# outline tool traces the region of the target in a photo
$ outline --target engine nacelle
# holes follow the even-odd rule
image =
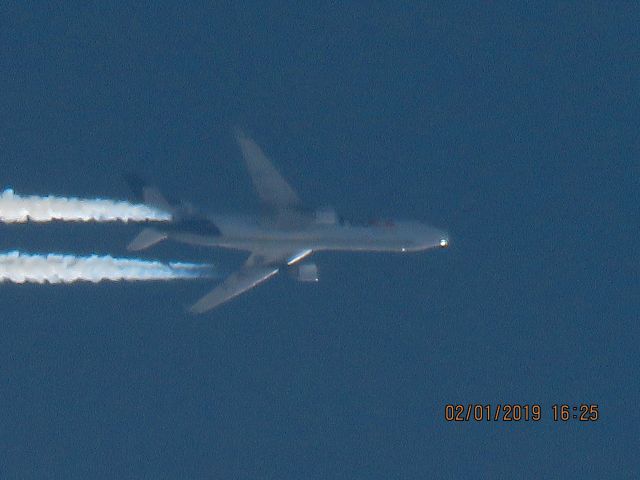
[[[317,265],[314,263],[303,263],[295,266],[294,275],[297,281],[304,282],[318,282],[319,280]]]
[[[315,217],[316,223],[320,224],[329,225],[334,225],[338,223],[338,217],[336,212],[333,208],[329,207],[323,207],[318,209],[317,209],[315,213]]]

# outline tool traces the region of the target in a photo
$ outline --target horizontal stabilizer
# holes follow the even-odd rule
[[[131,241],[127,247],[128,251],[138,251],[143,250],[167,238],[166,234],[152,228],[145,228]]]

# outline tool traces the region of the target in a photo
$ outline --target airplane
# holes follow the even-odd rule
[[[251,252],[243,266],[190,307],[190,312],[200,314],[215,308],[273,277],[284,268],[290,270],[299,282],[317,282],[319,278],[316,264],[307,261],[314,252],[325,251],[386,252],[415,252],[435,248],[446,248],[449,244],[448,235],[443,231],[417,221],[373,221],[366,225],[352,225],[339,218],[333,208],[321,208],[314,211],[304,207],[298,195],[278,172],[259,146],[240,129],[235,129],[234,134],[262,207],[262,213],[258,215],[230,215],[202,213],[189,204],[166,200],[157,188],[146,185],[135,176],[130,176],[128,180],[139,200],[148,205],[170,213],[173,220],[161,228],[153,227],[146,228],[126,247],[131,251],[143,250],[165,239],[192,245],[221,248]]]

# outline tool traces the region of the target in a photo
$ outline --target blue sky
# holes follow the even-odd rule
[[[328,5],[267,6],[234,3],[224,8],[156,2],[154,6],[73,4],[39,9],[14,5],[0,8],[1,184],[18,192],[125,198],[130,195],[120,173],[136,171],[171,193],[214,211],[251,210],[256,202],[230,131],[234,124],[248,129],[310,206],[332,205],[346,216],[362,220],[375,215],[418,218],[450,231],[451,249],[415,255],[318,254],[321,282],[311,287],[282,276],[205,317],[189,317],[184,308],[211,288],[207,283],[47,286],[2,285],[0,355],[0,467],[3,478],[419,478],[636,477],[638,469],[638,256],[638,27],[640,11],[635,4],[509,3],[428,5],[387,1],[368,6]],[[121,254],[138,229],[131,225],[0,226],[0,250]],[[538,423],[447,423],[443,416],[446,403],[541,404],[544,418]],[[243,256],[167,244],[145,253],[150,258],[211,261],[230,272]],[[553,422],[552,404],[598,403],[602,418],[595,423]]]

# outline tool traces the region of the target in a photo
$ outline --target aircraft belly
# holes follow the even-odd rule
[[[265,250],[289,250],[294,251],[308,249],[316,251],[322,250],[355,251],[400,251],[406,246],[399,239],[384,235],[376,236],[366,232],[337,232],[315,231],[271,231],[243,229],[237,229],[242,230],[229,234],[224,232],[218,236],[204,236],[186,233],[171,235],[174,240],[194,245],[224,248],[244,251]]]
[[[259,250],[288,250],[293,251],[309,249],[315,251],[327,250],[346,251],[399,251],[403,247],[396,242],[346,239],[338,239],[326,238],[322,239],[308,238],[280,238],[276,239],[258,238],[222,238],[217,242],[217,246],[224,248],[250,251]]]

